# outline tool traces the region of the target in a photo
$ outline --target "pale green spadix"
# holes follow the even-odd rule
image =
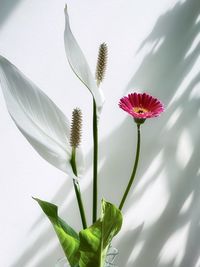
[[[0,56],[0,83],[9,113],[18,128],[28,141],[43,158],[50,163],[70,176],[75,179],[77,178],[73,173],[70,162],[71,156],[71,148],[69,143],[70,127],[69,121],[59,108],[31,81],[19,70],[4,57]],[[83,169],[83,159],[81,150],[77,148],[77,164],[78,172],[80,176]]]

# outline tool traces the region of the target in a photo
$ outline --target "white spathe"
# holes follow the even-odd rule
[[[70,129],[69,121],[59,108],[31,81],[19,70],[4,57],[0,56],[0,82],[3,93],[9,113],[18,128],[28,141],[43,158],[53,165],[73,178],[77,178],[73,173],[70,162],[71,154],[71,149],[69,141]],[[78,173],[81,174],[83,167],[83,159],[81,149],[77,150]]]
[[[98,117],[102,109],[104,102],[104,98],[102,90],[98,87],[97,86],[94,76],[93,76],[89,66],[86,59],[75,38],[72,33],[69,22],[69,18],[67,10],[67,4],[64,9],[65,13],[65,23],[64,40],[66,55],[70,65],[73,71],[81,81],[89,90],[93,96],[95,100],[97,108],[98,113]]]

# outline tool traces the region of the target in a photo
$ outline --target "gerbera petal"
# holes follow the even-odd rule
[[[82,82],[90,91],[94,98],[98,109],[99,114],[100,113],[104,102],[104,98],[103,93],[101,89],[97,87],[95,80],[92,74],[88,64],[83,53],[78,44],[75,38],[72,33],[69,22],[69,18],[67,10],[67,4],[65,7],[65,29],[64,33],[65,49],[67,57],[68,60],[71,67],[74,72]]]
[[[132,94],[134,95],[130,95],[130,99],[131,97],[132,96],[132,102],[135,106],[139,106],[139,99],[137,94],[136,93]]]
[[[145,104],[147,108],[149,108],[151,104],[152,99],[153,98],[148,95],[146,95],[146,103]]]
[[[8,110],[13,120],[18,128],[28,141],[43,158],[56,167],[74,178],[75,178],[70,164],[71,150],[69,143],[69,134],[70,128],[68,119],[65,116],[53,102],[34,84],[19,70],[6,59],[0,55],[0,82],[1,86]],[[77,167],[82,169],[82,163]],[[81,150],[77,153],[81,154]]]

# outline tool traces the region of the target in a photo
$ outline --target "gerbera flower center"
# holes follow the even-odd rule
[[[142,114],[148,112],[148,110],[142,107],[133,107],[133,111],[136,113]]]

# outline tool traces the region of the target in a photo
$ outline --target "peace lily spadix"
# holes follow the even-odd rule
[[[18,69],[6,59],[0,55],[0,80],[1,86],[8,110],[10,115],[18,128],[28,141],[43,158],[51,164],[63,171],[71,177],[75,179],[77,178],[74,174],[70,163],[71,155],[71,148],[69,140],[70,136],[70,126],[69,121],[59,108],[31,81]],[[83,168],[83,158],[81,150],[77,148],[78,174],[81,175]]]
[[[66,55],[70,65],[73,71],[85,86],[88,88],[92,95],[95,101],[97,108],[97,115],[99,116],[103,106],[104,102],[104,98],[102,90],[98,87],[96,82],[94,76],[93,76],[87,61],[73,34],[72,33],[69,22],[69,18],[67,10],[67,5],[66,5],[64,10],[65,14],[65,23],[64,40]]]

